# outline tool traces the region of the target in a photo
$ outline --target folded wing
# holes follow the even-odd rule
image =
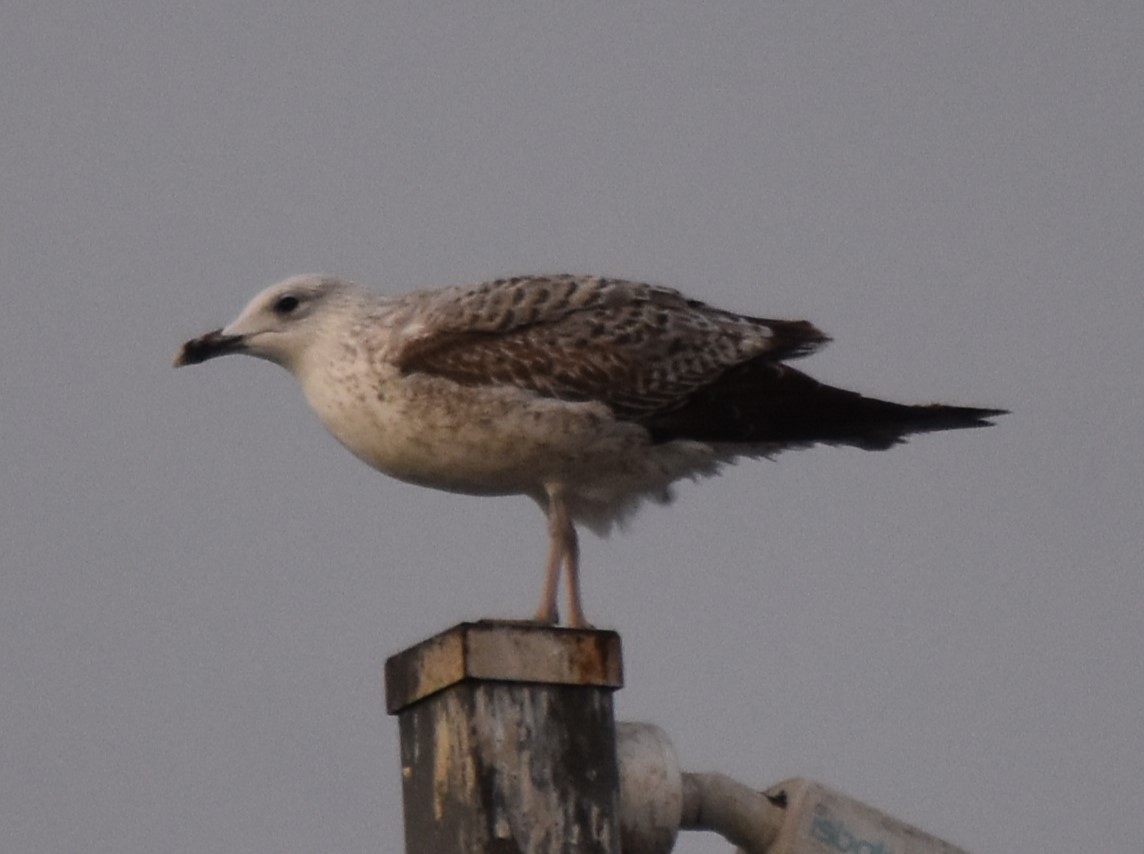
[[[444,292],[438,307],[431,307],[397,354],[396,362],[406,373],[427,372],[467,385],[508,384],[567,401],[603,401],[622,419],[641,420],[687,405],[700,390],[713,386],[730,370],[747,363],[769,363],[805,355],[830,340],[810,323],[748,317],[715,309],[672,290],[623,280],[566,276],[501,279],[465,290]]]

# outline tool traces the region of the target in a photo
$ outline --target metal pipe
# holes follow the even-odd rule
[[[695,773],[683,772],[682,777],[683,805],[680,825],[682,829],[714,830],[747,854],[764,854],[780,832],[785,815],[784,810],[769,800],[766,795],[719,773]]]

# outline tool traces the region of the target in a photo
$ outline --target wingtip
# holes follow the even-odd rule
[[[928,429],[938,430],[995,426],[993,419],[1010,413],[1008,409],[968,407],[943,404],[932,404],[914,409],[914,412],[925,413],[923,424],[928,421],[930,425]]]
[[[994,425],[992,421],[988,420],[1010,414],[1010,410],[1004,409],[995,409],[985,408],[979,410],[979,416],[983,423],[990,426]]]

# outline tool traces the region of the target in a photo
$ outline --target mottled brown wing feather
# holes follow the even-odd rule
[[[639,417],[676,406],[731,368],[749,360],[770,360],[805,354],[829,339],[806,321],[779,321],[739,316],[687,299],[672,290],[619,280],[566,277],[536,277],[487,283],[452,297],[398,355],[397,364],[406,372],[428,372],[466,385],[509,384],[561,399],[605,401],[620,417]]]

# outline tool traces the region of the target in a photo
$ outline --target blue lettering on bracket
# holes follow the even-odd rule
[[[846,854],[890,854],[884,843],[880,841],[876,842],[861,839],[854,835],[841,821],[833,820],[817,809],[811,825],[811,835],[814,839],[826,843],[839,852]]]

